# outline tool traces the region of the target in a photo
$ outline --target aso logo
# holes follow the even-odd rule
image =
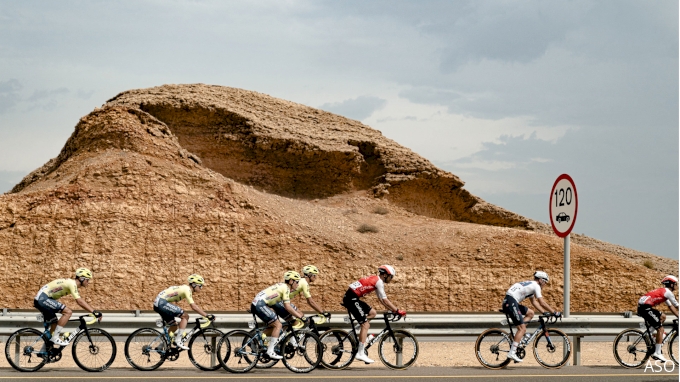
[[[648,360],[645,367],[644,372],[646,372],[649,370],[654,373],[663,372],[661,371],[670,372],[674,372],[675,368],[675,364],[671,361],[663,362],[657,360],[653,361],[652,360]]]

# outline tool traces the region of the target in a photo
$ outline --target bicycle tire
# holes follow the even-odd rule
[[[259,354],[264,349],[260,349],[259,340],[255,338],[247,332],[242,330],[235,330],[227,333],[221,337],[217,345],[218,359],[222,367],[226,370],[233,373],[244,373],[249,371],[256,366],[259,359]]]
[[[540,334],[534,341],[534,346],[533,351],[534,357],[539,364],[544,367],[550,369],[557,369],[562,367],[568,362],[572,350],[571,343],[568,337],[565,333],[558,329],[550,328]]]
[[[508,333],[503,330],[494,328],[484,331],[477,339],[475,345],[475,355],[482,366],[491,369],[501,369],[506,367],[512,360],[506,357],[510,350],[513,341]]]
[[[648,337],[642,331],[635,329],[626,329],[617,335],[613,344],[613,351],[616,361],[622,366],[628,368],[639,368],[647,361],[651,354],[652,345]],[[638,355],[641,359],[638,361]]]
[[[339,329],[333,329],[325,332],[319,337],[322,348],[322,353],[321,366],[334,370],[341,370],[346,368],[353,362],[358,350],[358,346],[356,341],[353,336],[349,335],[346,331]]]
[[[397,370],[403,370],[413,365],[417,360],[419,353],[419,347],[417,339],[409,332],[405,330],[393,330],[394,337],[402,343],[402,348],[401,353],[397,351],[397,347],[389,333],[382,337],[378,345],[378,350],[379,358],[386,367]],[[410,357],[405,363],[403,358],[407,356]],[[391,350],[394,354],[394,356],[389,355]]]
[[[46,364],[46,359],[37,355],[34,351],[30,351],[28,355],[18,352],[27,350],[26,347],[31,346],[34,348],[39,347],[38,351],[47,347],[47,340],[43,337],[43,333],[35,329],[25,328],[14,332],[8,339],[5,345],[5,355],[8,362],[15,370],[23,372],[33,372],[38,370]],[[21,361],[25,356],[29,364],[34,356],[41,359],[41,362],[32,367],[27,367],[23,366]],[[22,342],[21,336],[27,338],[30,336],[35,336]],[[16,351],[15,354],[10,354],[13,348]]]
[[[215,328],[207,328],[201,330],[193,335],[188,344],[189,349],[188,354],[190,360],[194,366],[203,371],[213,371],[219,369],[221,366],[217,358],[217,342],[225,334]]]
[[[675,364],[676,366],[680,365],[678,363],[678,332],[674,331],[671,338],[669,339],[667,351],[671,359]]]
[[[292,332],[285,336],[281,343],[281,354],[283,357],[282,361],[286,368],[296,373],[308,373],[315,369],[319,364],[322,358],[321,344],[319,338],[316,334],[309,331]]]
[[[101,329],[87,329],[90,337],[89,341],[85,331],[81,331],[74,339],[72,343],[72,355],[75,362],[81,369],[90,372],[100,372],[109,368],[115,359],[117,351],[115,340],[109,333]],[[94,365],[86,365],[88,359],[95,361]]]
[[[266,356],[267,362],[263,362],[263,357],[261,356],[257,364],[256,364],[255,368],[260,369],[268,369],[276,365],[279,361],[280,360],[267,358]],[[249,332],[251,336],[255,336],[257,329],[254,329]]]
[[[127,362],[134,368],[141,371],[151,371],[156,369],[164,363],[166,359],[165,355],[170,347],[164,334],[152,328],[143,328],[135,331],[127,338],[124,349],[124,352]],[[142,362],[146,357],[146,365]]]

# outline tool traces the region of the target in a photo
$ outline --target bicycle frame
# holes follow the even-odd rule
[[[177,322],[164,322],[161,320],[157,320],[157,325],[163,324],[163,333],[159,336],[154,339],[151,343],[152,344],[159,340],[163,336],[168,344],[172,345],[173,343],[170,333],[168,329],[169,328],[177,325]],[[195,335],[202,333],[204,328],[208,326],[213,324],[213,322],[209,321],[204,324],[199,323],[203,319],[199,317],[195,319],[195,325],[190,332],[187,333],[185,337],[189,339]],[[148,350],[156,352],[165,356],[167,352],[164,350],[158,350],[155,348],[151,348]],[[178,352],[177,354],[185,349],[177,348],[173,350]]]
[[[40,357],[49,359],[50,355],[55,356],[60,353],[65,347],[54,348],[50,340],[52,336],[50,333],[50,329],[51,323],[43,322],[44,327],[44,331],[40,337],[30,345],[24,349],[24,354],[27,355],[31,353],[38,355]],[[70,334],[67,340],[69,344],[77,335],[83,331],[85,331],[88,340],[92,345],[92,341],[86,325],[93,323],[98,319],[95,319],[87,323],[84,318],[91,315],[81,315],[76,319],[68,320],[71,322],[79,321],[81,323],[74,332]],[[30,350],[34,349],[35,343],[44,339],[47,344],[43,352],[40,350],[36,352]]]
[[[397,340],[391,327],[390,322],[395,322],[400,320],[402,316],[396,316],[391,313],[386,312],[382,314],[385,322],[385,327],[382,331],[366,344],[365,348],[366,350],[379,341],[384,336],[388,333],[396,345],[398,353],[402,351],[402,346],[401,342]],[[354,337],[358,341],[359,337],[357,335],[354,323],[355,320],[350,311],[348,309],[349,322],[352,330],[351,332]],[[398,317],[395,319],[391,319],[387,317]],[[348,337],[350,334],[348,332]]]
[[[530,343],[538,336],[543,333],[545,333],[546,340],[550,346],[553,346],[551,339],[550,340],[547,324],[553,323],[557,321],[557,317],[553,316],[548,316],[547,322],[543,316],[539,316],[537,321],[533,320],[524,323],[524,326],[535,322],[539,322],[539,326],[527,339],[526,334],[519,343],[518,348],[524,348]],[[515,335],[513,331],[513,326],[518,326],[513,324],[509,316],[506,313],[506,322],[509,328],[511,338],[514,342]]]
[[[674,333],[678,331],[678,319],[674,319],[672,324],[663,324],[661,328],[670,327],[672,328],[670,332],[666,335],[662,342],[662,346],[667,344],[670,339]],[[643,323],[639,324],[641,329],[646,329],[642,336],[648,336],[652,345],[656,345],[656,337],[652,333],[652,328],[647,322],[643,320]],[[642,338],[641,336],[633,345],[637,345]],[[648,353],[653,353],[653,349],[651,346],[648,350]]]

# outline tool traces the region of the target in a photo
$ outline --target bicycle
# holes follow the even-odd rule
[[[168,328],[177,325],[174,319],[170,322],[165,322],[161,319],[157,319],[156,326],[163,328],[163,333],[153,328],[142,328],[135,331],[127,338],[124,349],[126,359],[133,368],[142,371],[151,371],[157,369],[167,360],[172,362],[178,359],[183,349],[176,347],[174,341],[174,333],[170,333]],[[188,356],[193,365],[202,371],[214,371],[220,367],[216,357],[216,343],[218,338],[222,337],[223,333],[214,327],[214,321],[208,320],[202,324],[203,318],[196,318],[194,328],[189,332],[183,334],[182,345],[188,341]],[[207,327],[213,325],[212,329]]]
[[[254,368],[261,361],[267,363],[273,360],[267,355],[267,347],[263,333],[267,326],[258,327],[255,315],[252,311],[253,321],[248,321],[248,326],[255,331],[236,330],[226,333],[217,344],[218,360],[224,369],[233,373],[245,373]],[[284,323],[290,330],[278,344],[276,348],[279,354],[283,356],[282,361],[286,368],[296,373],[309,373],[319,365],[321,358],[321,348],[319,337],[309,329],[297,330],[296,326],[290,323]]]
[[[652,335],[653,329],[645,321],[640,324],[640,328],[646,330],[643,332],[637,329],[627,329],[618,334],[613,345],[613,350],[615,358],[620,365],[627,368],[639,368],[649,359],[654,352],[656,340],[654,335]],[[678,366],[678,319],[675,319],[671,325],[665,325],[661,328],[668,326],[672,327],[671,332],[663,339],[662,346],[667,343],[667,351],[675,365]]]
[[[42,333],[38,330],[31,328],[26,328],[16,331],[8,338],[5,348],[5,356],[10,365],[16,370],[23,372],[32,372],[41,369],[45,364],[58,362],[62,357],[62,352],[65,347],[53,344],[50,340],[50,324],[44,321],[43,315],[38,315],[38,320],[43,321],[44,329]],[[81,369],[90,372],[100,372],[109,368],[116,356],[116,344],[112,336],[102,329],[90,329],[86,326],[96,323],[98,319],[91,313],[70,321],[80,321],[78,329],[72,333],[62,331],[62,339],[68,343],[72,343],[72,355],[75,362]],[[84,321],[87,316],[94,317],[89,321]]]
[[[386,367],[397,370],[403,370],[414,364],[419,354],[419,346],[415,337],[409,332],[405,330],[392,330],[390,323],[398,321],[403,317],[386,311],[383,316],[385,327],[382,331],[366,342],[366,351],[377,342],[379,358]],[[348,310],[348,315],[345,319],[351,326],[352,330],[348,332],[338,329],[332,329],[324,333],[321,338],[324,348],[323,352],[324,358],[323,362],[324,366],[330,369],[341,370],[347,368],[354,360],[358,351],[358,343],[354,317]],[[404,357],[408,357],[405,361]]]
[[[539,317],[537,321],[533,320],[525,323],[527,324],[539,321],[539,327],[531,334],[526,334],[517,347],[516,354],[522,360],[526,354],[525,347],[533,340],[533,353],[536,360],[542,367],[555,369],[562,367],[568,362],[571,351],[571,344],[567,335],[563,331],[546,326],[557,322],[558,317],[553,314],[545,314]],[[504,368],[510,363],[511,359],[507,357],[514,339],[514,335],[510,318],[506,315],[506,319],[501,321],[501,325],[509,325],[510,334],[499,328],[492,328],[485,331],[477,338],[475,345],[476,357],[483,366],[492,369],[499,369]]]

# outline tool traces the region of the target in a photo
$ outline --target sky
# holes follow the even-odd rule
[[[573,232],[677,260],[679,247],[678,1],[670,1],[384,1],[69,1],[0,1],[0,193],[7,191],[27,174],[58,154],[79,119],[123,90],[181,83],[202,83],[244,88],[358,119],[465,181],[465,189],[489,202],[538,221],[549,223],[549,195],[555,179],[565,172],[575,180],[579,209]]]

